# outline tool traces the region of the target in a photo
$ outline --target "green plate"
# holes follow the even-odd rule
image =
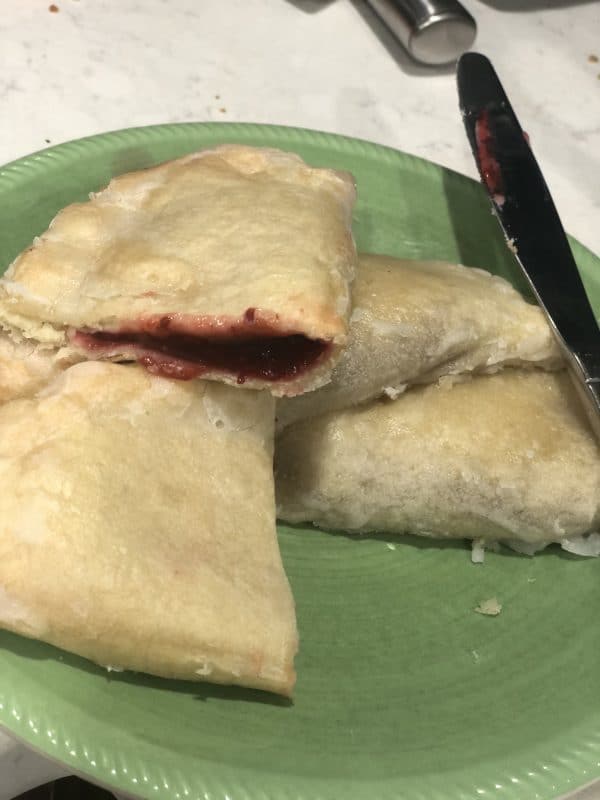
[[[440,545],[408,536],[394,542],[383,537],[353,538],[281,526],[279,542],[297,603],[301,648],[297,661],[298,680],[293,705],[261,693],[128,675],[115,676],[51,647],[6,633],[0,636],[0,722],[32,746],[111,787],[151,798],[218,800],[445,800],[553,798],[600,775],[600,560],[575,558],[553,547],[535,558],[488,552],[484,565],[472,565],[464,542]],[[112,175],[228,140],[295,150],[313,164],[351,169],[359,186],[354,228],[359,248],[402,256],[439,258],[482,266],[522,284],[479,184],[436,165],[365,142],[302,130],[250,125],[194,124],[127,130],[62,145],[18,161],[0,170],[0,250],[5,266],[67,204],[104,185]],[[600,308],[600,261],[574,241],[574,252],[595,307]],[[494,595],[504,604],[501,615],[492,619],[473,612],[478,602]]]

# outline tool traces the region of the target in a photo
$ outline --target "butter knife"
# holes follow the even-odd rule
[[[457,68],[459,103],[468,137],[483,184],[486,188],[509,245],[547,318],[561,348],[596,435],[600,438],[600,329],[586,293],[566,236],[548,188],[529,144],[493,67],[486,57],[473,51],[460,57]]]

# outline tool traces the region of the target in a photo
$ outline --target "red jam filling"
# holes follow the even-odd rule
[[[313,340],[300,333],[283,332],[260,317],[255,309],[249,308],[240,320],[227,323],[220,321],[203,324],[168,315],[146,319],[132,325],[126,325],[115,331],[77,331],[70,336],[75,345],[104,356],[116,355],[133,358],[151,372],[165,377],[187,380],[216,372],[235,376],[240,385],[250,378],[271,382],[291,380],[313,368],[331,348],[330,343],[322,339]]]
[[[494,196],[494,200],[501,206],[504,201],[504,187],[500,165],[495,157],[494,139],[490,129],[489,118],[489,114],[485,109],[477,119],[475,129],[479,166],[482,177],[490,193]]]

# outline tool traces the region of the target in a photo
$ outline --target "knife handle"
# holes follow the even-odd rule
[[[371,7],[405,48],[417,61],[430,65],[441,65],[453,62],[474,43],[476,32],[476,24],[474,19],[457,0],[368,0]]]

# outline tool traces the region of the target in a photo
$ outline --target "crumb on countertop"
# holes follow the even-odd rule
[[[488,616],[495,616],[499,615],[502,609],[502,605],[495,596],[486,600],[480,602],[478,606],[474,609],[477,613]]]
[[[59,7],[55,4],[51,4],[48,8],[48,10],[52,13],[58,13],[59,11]]]
[[[594,54],[590,54],[588,57],[588,62],[591,63],[598,63],[600,59],[599,58],[598,56]]]
[[[220,107],[219,110],[222,113],[224,113],[228,110],[224,107]]]

